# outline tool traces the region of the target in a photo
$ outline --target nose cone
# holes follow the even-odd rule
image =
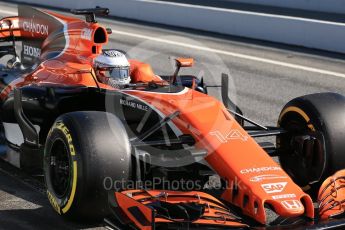
[[[263,202],[265,207],[265,204],[269,204],[278,215],[284,217],[290,217],[305,216],[310,218],[314,218],[314,207],[313,202],[309,195],[305,194],[297,195],[296,193],[296,196],[288,196],[282,195],[272,196],[273,199],[267,199]],[[266,218],[266,212],[265,214],[265,220]]]
[[[304,214],[305,210],[304,206],[300,200],[294,199],[288,199],[290,200],[285,200],[278,202],[274,205],[276,212],[280,215],[286,217],[290,217],[299,216],[303,214]]]

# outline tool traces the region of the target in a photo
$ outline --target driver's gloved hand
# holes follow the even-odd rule
[[[7,64],[7,68],[10,69],[18,68],[22,65],[21,64],[19,57],[14,57],[8,61]]]

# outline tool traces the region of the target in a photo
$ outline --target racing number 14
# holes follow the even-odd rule
[[[216,137],[221,143],[226,143],[231,140],[239,140],[246,141],[248,140],[248,136],[242,134],[239,130],[235,129],[234,129],[229,132],[230,133],[223,134],[219,131],[216,131],[210,132],[210,135],[212,135]]]

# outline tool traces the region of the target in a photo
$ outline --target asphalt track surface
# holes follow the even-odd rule
[[[246,116],[265,125],[275,125],[281,108],[292,98],[306,94],[331,91],[345,94],[345,56],[340,54],[328,53],[312,50],[220,35],[191,30],[185,30],[173,27],[162,26],[112,18],[113,19],[99,19],[99,22],[113,29],[114,33],[110,37],[108,48],[116,48],[124,51],[132,58],[138,58],[152,64],[155,73],[165,75],[173,73],[172,58],[179,56],[193,56],[196,61],[195,68],[183,70],[183,73],[204,76],[205,82],[210,85],[220,84],[220,77],[222,72],[228,73],[231,77],[230,95],[241,108]],[[58,217],[51,209],[45,196],[41,178],[33,178],[1,161],[0,162],[0,229],[97,229],[98,225],[87,225],[67,222]],[[16,14],[16,5],[0,2],[0,16],[8,16]],[[219,89],[210,89],[210,94],[219,98],[220,94]]]

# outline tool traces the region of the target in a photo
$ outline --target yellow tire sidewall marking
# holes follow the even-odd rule
[[[73,161],[73,175],[72,190],[68,201],[66,205],[62,210],[63,213],[66,213],[70,208],[73,202],[75,196],[77,181],[77,162],[75,161]]]
[[[55,197],[48,191],[47,192],[47,196],[49,201],[53,208],[57,213],[61,215],[61,209]]]
[[[309,129],[313,131],[316,131],[315,127],[310,123],[310,119],[308,115],[301,109],[297,107],[293,106],[290,106],[283,110],[279,117],[279,124],[281,120],[284,115],[289,112],[294,112],[299,114],[306,122]]]
[[[72,187],[70,195],[66,204],[61,210],[61,208],[56,200],[56,198],[48,191],[47,190],[47,195],[50,202],[53,207],[59,214],[64,213],[68,212],[71,207],[73,203],[76,191],[77,183],[77,161],[73,160],[72,165],[73,163],[73,172]],[[54,128],[58,129],[63,132],[67,140],[70,154],[73,158],[76,154],[75,148],[72,141],[72,137],[69,130],[62,121],[57,121],[51,130],[56,129]]]

